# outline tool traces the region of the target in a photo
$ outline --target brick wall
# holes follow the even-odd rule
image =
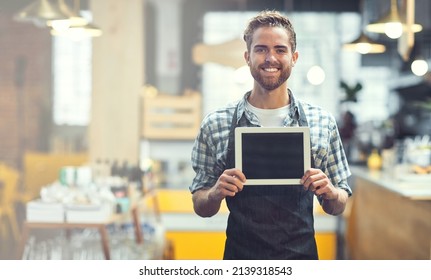
[[[0,11],[0,161],[20,169],[21,155],[26,151],[45,151],[49,146],[49,134],[51,123],[51,37],[47,29],[39,28],[30,23],[15,22],[12,18],[12,14]]]

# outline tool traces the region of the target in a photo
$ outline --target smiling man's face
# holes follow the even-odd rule
[[[298,56],[297,52],[292,53],[291,47],[289,43],[289,37],[287,32],[282,27],[262,27],[257,29],[253,35],[253,38],[250,50],[245,53],[245,58],[250,68],[251,74],[259,85],[266,90],[271,91],[281,86],[289,78],[293,67],[296,62]]]

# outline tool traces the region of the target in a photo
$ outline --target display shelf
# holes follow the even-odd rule
[[[154,88],[145,87],[142,96],[141,117],[142,121],[141,136],[146,139],[159,140],[189,140],[195,138],[199,128],[201,120],[201,95],[193,91],[187,91],[182,95],[159,94]]]

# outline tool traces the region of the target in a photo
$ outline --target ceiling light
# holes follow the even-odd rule
[[[36,23],[37,25],[41,25],[41,23],[46,23],[46,21],[53,20],[68,19],[68,15],[63,13],[58,6],[53,4],[48,0],[36,0],[36,1],[27,6],[23,9],[14,15],[14,19],[18,21],[30,21]]]
[[[343,49],[351,51],[355,51],[361,53],[361,54],[376,53],[381,53],[385,52],[386,48],[383,44],[380,44],[370,39],[363,31],[358,38],[349,43],[347,43],[343,45]]]
[[[415,60],[414,60],[411,65],[411,69],[414,75],[415,74],[417,76],[421,76],[425,75],[428,71],[428,64],[426,60],[422,58],[420,58]]]
[[[69,26],[66,27],[66,25],[61,29],[55,28],[55,24],[52,24],[52,28],[50,32],[52,36],[65,36],[75,41],[81,40],[87,37],[98,37],[102,35],[102,30],[98,27],[91,23],[86,19],[92,17],[88,14],[87,17],[82,17],[78,14],[81,14],[80,7],[80,0],[74,0],[74,12],[71,12],[63,0],[59,0],[59,6],[67,13],[71,16],[69,19]]]
[[[319,66],[318,65],[314,65],[308,70],[307,75],[307,79],[311,85],[319,85],[323,83],[325,79],[325,73],[323,69]]]
[[[79,14],[79,7],[75,7],[74,11],[73,12],[65,2],[65,0],[58,0],[58,6],[62,13],[68,15],[68,19],[56,20],[49,21],[48,20],[47,25],[60,32],[65,30],[71,26],[85,26],[89,21],[83,17],[82,18]]]
[[[51,35],[56,36],[65,36],[70,38],[75,41],[78,41],[84,38],[89,37],[98,37],[102,35],[102,30],[96,26],[90,23],[86,24],[88,25],[82,26],[71,26],[67,29],[60,32],[54,29],[51,30]]]
[[[373,23],[371,23],[366,26],[366,30],[370,32],[381,33],[385,33],[389,38],[396,39],[400,37],[404,31],[406,31],[409,26],[405,24],[405,20],[402,19],[399,14],[397,4],[397,0],[391,0],[391,7],[389,12],[383,17],[377,21]],[[416,33],[422,31],[422,26],[418,24],[412,24],[410,27],[412,32]]]

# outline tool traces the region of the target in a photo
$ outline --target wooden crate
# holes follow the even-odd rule
[[[177,96],[157,93],[154,89],[145,88],[142,96],[141,113],[141,136],[146,139],[163,140],[191,140],[195,138],[198,132],[201,121],[201,96],[198,92],[187,91],[182,95]]]

